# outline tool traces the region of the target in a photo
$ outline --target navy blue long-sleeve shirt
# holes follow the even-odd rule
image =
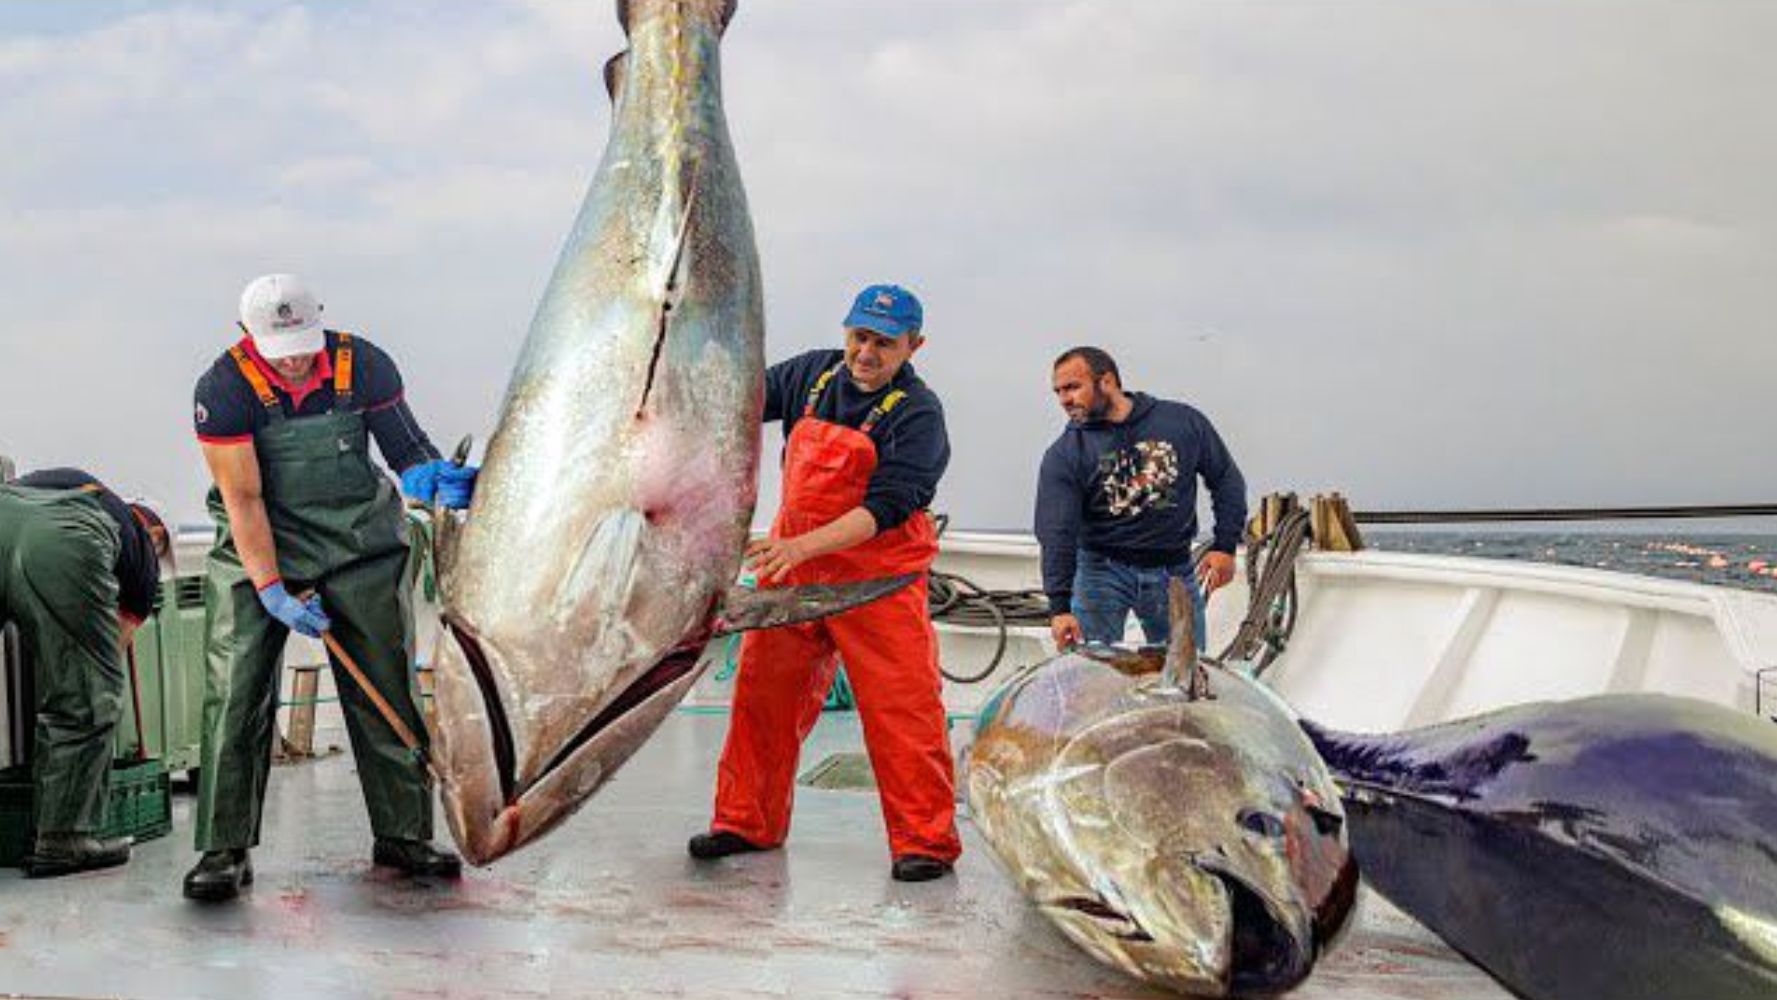
[[[860,389],[843,371],[829,382],[816,404],[816,418],[855,429],[860,427],[874,407],[893,389],[903,390],[907,396],[876,424],[870,435],[877,449],[877,466],[869,481],[862,505],[873,517],[880,533],[902,524],[917,511],[929,507],[949,460],[950,452],[942,407],[935,393],[918,377],[911,364],[905,364],[888,384],[873,393]],[[844,356],[841,350],[815,350],[768,367],[764,421],[783,421],[786,440],[803,411],[810,391],[820,375],[840,364]]]
[[[1133,410],[1122,424],[1103,420],[1070,423],[1043,456],[1037,492],[1034,529],[1041,547],[1044,587],[1052,614],[1070,613],[1077,554],[1081,547],[1126,564],[1149,567],[1186,562],[1197,531],[1196,484],[1200,477],[1210,491],[1214,516],[1212,549],[1232,554],[1241,537],[1246,517],[1245,482],[1236,462],[1207,417],[1188,405],[1130,392]]]

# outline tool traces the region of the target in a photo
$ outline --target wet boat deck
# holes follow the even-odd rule
[[[215,998],[282,997],[1154,997],[1166,995],[1105,968],[1078,951],[1021,898],[965,820],[965,851],[956,878],[912,886],[891,881],[875,794],[799,788],[795,829],[788,850],[699,865],[685,857],[684,840],[705,824],[725,717],[677,714],[593,802],[542,842],[456,883],[414,884],[370,867],[368,827],[349,754],[274,769],[263,846],[254,853],[257,881],[236,904],[197,905],[179,896],[180,878],[192,862],[189,794],[176,794],[173,834],[141,845],[126,868],[40,882],[0,869],[0,995]],[[1366,890],[1355,926],[1292,997],[1313,1000],[1356,997],[1410,1000],[1503,1000],[1510,995],[1422,929]],[[854,716],[829,712],[809,739],[803,766],[861,745]],[[344,744],[343,733],[322,731],[318,742]]]

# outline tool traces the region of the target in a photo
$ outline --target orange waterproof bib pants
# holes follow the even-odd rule
[[[847,550],[810,560],[788,572],[784,585],[849,582],[913,572],[923,574],[915,583],[874,603],[813,623],[744,634],[729,729],[718,772],[713,830],[732,832],[760,846],[779,846],[788,834],[800,745],[817,720],[841,657],[855,695],[893,857],[916,854],[953,862],[962,849],[954,821],[954,772],[940,690],[936,636],[928,614],[926,573],[938,551],[931,517],[921,510],[907,521]],[[830,522],[861,503],[878,457],[869,433],[812,417],[812,400],[787,440],[782,506],[772,529],[773,537],[796,537]]]

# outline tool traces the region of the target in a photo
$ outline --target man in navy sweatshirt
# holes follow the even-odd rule
[[[1042,460],[1035,510],[1035,532],[1041,547],[1043,575],[1055,643],[1062,650],[1081,642],[1110,643],[1122,641],[1129,612],[1135,612],[1148,643],[1165,643],[1169,637],[1167,581],[1175,576],[1188,583],[1196,608],[1196,641],[1200,649],[1205,643],[1204,599],[1234,577],[1234,553],[1246,519],[1245,480],[1225,444],[1204,414],[1187,405],[1124,390],[1115,360],[1097,347],[1076,347],[1059,356],[1053,368],[1053,389],[1070,422]],[[1191,550],[1196,531],[1196,483],[1200,477],[1210,492],[1214,515],[1212,547],[1193,572]]]

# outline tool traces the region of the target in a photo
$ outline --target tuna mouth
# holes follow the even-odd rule
[[[1217,871],[1210,871],[1227,890],[1231,914],[1230,985],[1235,994],[1257,994],[1280,993],[1296,985],[1307,973],[1309,956],[1305,954],[1303,945],[1258,893],[1239,878]]]
[[[479,690],[488,721],[490,737],[503,800],[513,805],[530,789],[559,769],[579,750],[654,695],[692,672],[700,661],[702,646],[683,647],[670,653],[636,679],[558,750],[532,780],[521,783],[517,771],[517,750],[512,724],[499,693],[490,661],[477,636],[460,621],[447,617],[446,625],[464,655]]]
[[[680,648],[668,654],[629,685],[556,753],[542,771],[539,781],[566,763],[577,751],[652,697],[694,671],[702,655],[702,648],[701,644]]]
[[[515,743],[510,722],[499,695],[492,668],[478,638],[462,622],[447,614],[444,618],[445,625],[464,656],[479,690],[488,721],[490,738],[503,800],[509,803],[515,799]]]

